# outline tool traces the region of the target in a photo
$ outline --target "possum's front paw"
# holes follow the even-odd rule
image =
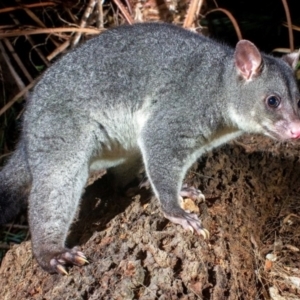
[[[88,262],[87,258],[85,256],[82,252],[71,249],[72,250],[67,250],[64,252],[58,255],[50,260],[50,264],[56,271],[57,272],[65,275],[69,275],[65,267],[65,265],[73,265],[82,266]]]
[[[194,187],[190,187],[185,184],[184,184],[181,189],[180,194],[181,197],[185,197],[190,198],[193,200],[201,200],[203,202],[205,201],[205,197],[203,193],[198,189],[197,189]]]
[[[179,208],[175,210],[177,211],[173,211],[170,213],[164,211],[164,216],[172,222],[180,225],[186,230],[191,230],[192,232],[196,231],[198,235],[202,235],[205,239],[209,239],[210,236],[209,231],[202,226],[201,221],[196,214],[192,213],[191,213],[180,208]]]
[[[42,255],[37,255],[36,257],[39,263],[42,267],[45,270],[51,273],[57,273],[65,275],[69,275],[66,269],[66,266],[73,265],[82,266],[89,262],[88,261],[84,254],[80,251],[79,252],[77,247],[70,249],[65,248],[61,251],[50,252],[50,251],[45,253]]]

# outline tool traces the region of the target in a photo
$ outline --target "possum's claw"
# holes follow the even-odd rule
[[[73,249],[71,250],[67,251],[60,254],[50,260],[50,264],[53,269],[58,273],[65,275],[69,275],[65,267],[65,265],[72,265],[82,266],[89,262],[85,256],[81,251],[77,251]]]
[[[204,238],[205,239],[209,239],[210,237],[210,233],[207,229],[203,228],[201,232],[201,234]]]
[[[67,275],[68,277],[69,274],[63,265],[57,264],[56,267],[57,272],[63,275]]]
[[[180,225],[186,230],[190,230],[193,234],[195,230],[197,234],[202,235],[205,239],[209,239],[210,236],[209,231],[202,226],[201,222],[196,214],[193,214],[188,212],[181,209],[176,212],[176,213],[169,214],[165,212],[164,211],[164,216],[172,222]]]
[[[189,187],[185,184],[184,184],[181,189],[180,194],[181,197],[185,197],[190,198],[193,200],[202,200],[200,201],[205,202],[205,197],[202,192],[194,187]]]

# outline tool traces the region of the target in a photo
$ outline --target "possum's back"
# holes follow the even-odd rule
[[[144,23],[133,26],[123,26],[109,30],[88,41],[66,55],[45,72],[43,79],[36,87],[32,101],[38,101],[42,98],[45,105],[72,101],[82,107],[87,103],[97,103],[103,106],[110,106],[121,102],[136,101],[137,105],[141,104],[141,100],[153,93],[154,89],[161,86],[166,86],[170,81],[182,83],[182,80],[190,70],[195,68],[195,64],[206,64],[211,57],[222,59],[222,52],[225,56],[230,49],[211,40],[173,25],[150,23]]]

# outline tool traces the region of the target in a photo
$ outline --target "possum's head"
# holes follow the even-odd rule
[[[255,46],[250,41],[242,40],[237,44],[234,55],[235,73],[234,95],[237,99],[233,104],[229,106],[229,115],[231,119],[240,129],[250,133],[259,133],[281,140],[296,139],[300,138],[300,95],[294,75],[294,71],[296,67],[299,57],[299,52],[289,54],[279,59],[268,55],[261,54]]]

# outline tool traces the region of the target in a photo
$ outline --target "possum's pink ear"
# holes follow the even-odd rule
[[[254,78],[260,74],[262,62],[262,58],[260,53],[259,51],[254,44],[247,40],[242,40],[238,42],[236,46],[234,55],[235,63],[237,70],[238,74],[246,81],[250,81]]]
[[[297,51],[287,54],[283,56],[282,57],[283,60],[288,63],[291,67],[292,68],[295,70],[297,66],[299,60],[300,50],[299,48],[299,51]]]

